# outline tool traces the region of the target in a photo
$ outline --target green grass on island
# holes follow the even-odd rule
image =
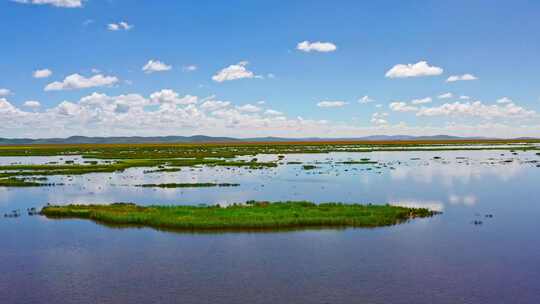
[[[245,204],[234,204],[227,207],[213,206],[140,206],[129,203],[116,203],[108,205],[81,205],[47,206],[41,210],[41,214],[51,218],[70,218],[89,219],[102,224],[117,226],[124,226],[149,227],[168,230],[185,230],[189,231],[204,230],[257,230],[290,229],[337,227],[373,227],[388,226],[402,223],[414,218],[430,217],[438,213],[424,208],[411,208],[386,205],[368,205],[333,203],[316,204],[309,202],[261,202],[249,201]]]

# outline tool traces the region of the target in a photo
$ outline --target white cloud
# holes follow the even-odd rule
[[[26,107],[33,108],[37,108],[41,106],[40,102],[39,101],[29,100],[30,101],[25,101],[23,105]]]
[[[155,92],[150,95],[151,102],[158,104],[164,104],[183,105],[194,104],[198,102],[198,97],[190,95],[183,96],[185,97],[180,97],[178,93],[170,89],[162,89],[161,91]]]
[[[453,94],[449,92],[448,93],[444,93],[438,96],[438,99],[446,99],[453,98]]]
[[[112,31],[116,31],[123,30],[127,31],[131,30],[134,26],[124,21],[120,21],[122,22],[115,23],[111,23],[107,25],[108,30]]]
[[[321,41],[315,42],[304,41],[297,44],[297,50],[299,50],[305,52],[313,52],[311,51],[320,52],[332,52],[337,50],[337,46],[334,44],[330,42],[319,42]]]
[[[220,83],[225,81],[229,81],[241,79],[246,78],[252,78],[256,77],[254,73],[246,68],[249,63],[246,61],[242,61],[237,64],[233,64],[221,70],[211,77],[215,81]]]
[[[211,111],[213,111],[224,108],[228,107],[232,104],[228,101],[223,101],[215,100],[211,99],[206,101],[201,104],[201,108],[204,110]]]
[[[114,76],[105,76],[101,74],[98,74],[88,78],[78,74],[73,74],[66,77],[63,81],[59,82],[60,81],[53,82],[47,85],[44,89],[46,91],[70,90],[77,89],[82,89],[95,87],[110,86],[115,84],[120,80]]]
[[[367,95],[366,95],[362,97],[358,100],[358,103],[363,104],[374,102],[375,100],[371,98]]]
[[[513,103],[512,99],[511,99],[507,97],[503,97],[499,99],[496,102],[500,104],[504,104]]]
[[[4,88],[0,88],[0,97],[4,97],[12,94],[12,92],[8,89]]]
[[[269,109],[264,112],[266,115],[279,116],[284,115],[284,113],[271,109]]]
[[[373,113],[371,119],[371,123],[375,124],[376,125],[384,125],[388,124],[387,117],[388,117],[388,113],[384,113],[377,112]]]
[[[317,106],[323,108],[329,108],[342,107],[348,104],[347,102],[341,101],[322,101],[318,103],[317,102]]]
[[[467,102],[463,103],[459,102],[451,103],[446,103],[440,106],[428,108],[423,108],[416,114],[419,116],[444,116],[467,117],[475,117],[484,119],[509,118],[531,118],[537,115],[535,111],[526,109],[513,103],[509,103],[502,105],[488,105],[484,104],[480,101],[473,102]]]
[[[463,81],[477,80],[478,78],[475,76],[471,74],[465,74],[461,75],[453,75],[447,78],[446,82],[450,82]]]
[[[13,105],[5,98],[0,98],[0,134],[8,134],[12,137],[64,137],[74,135],[101,136],[144,136],[206,134],[216,136],[251,137],[257,136],[314,137],[323,135],[327,137],[355,137],[376,134],[390,135],[395,134],[424,135],[446,134],[460,136],[515,137],[525,136],[536,137],[540,136],[540,122],[537,115],[523,120],[516,107],[497,106],[507,112],[515,111],[519,114],[507,117],[515,120],[498,119],[489,121],[472,120],[466,123],[456,123],[453,119],[465,116],[458,114],[454,117],[439,117],[437,126],[425,125],[390,124],[387,120],[388,113],[378,113],[371,116],[371,126],[359,126],[346,121],[315,120],[301,117],[290,118],[285,114],[280,115],[270,109],[257,112],[241,112],[233,102],[217,100],[215,96],[202,98],[190,95],[181,96],[177,93],[160,90],[147,96],[139,94],[128,94],[112,96],[101,93],[94,93],[74,101],[64,101],[52,107],[28,108],[24,110]]]
[[[413,112],[418,110],[418,108],[413,106],[408,105],[406,102],[402,102],[396,101],[398,102],[393,102],[389,104],[389,108],[393,111],[398,112]]]
[[[15,2],[25,4],[46,5],[51,5],[56,7],[71,8],[77,8],[82,7],[83,3],[84,0],[12,0]]]
[[[458,97],[460,98],[458,99],[465,100],[469,100],[472,98],[470,96],[462,95]]]
[[[186,72],[192,72],[197,70],[199,68],[195,65],[187,65],[182,67],[182,70]]]
[[[172,69],[172,66],[170,65],[165,64],[165,63],[158,60],[155,60],[151,59],[143,66],[142,71],[149,74],[151,73],[168,71]]]
[[[260,112],[262,110],[261,108],[254,105],[248,104],[247,104],[240,106],[236,107],[239,111],[243,112],[252,113]]]
[[[33,77],[36,78],[46,78],[52,75],[52,71],[49,69],[40,69],[33,72]]]
[[[432,102],[432,98],[430,97],[424,97],[426,98],[417,99],[413,99],[411,102],[411,104],[416,105],[431,103]]]
[[[404,78],[409,77],[432,76],[440,75],[443,73],[443,69],[439,67],[434,66],[430,66],[426,61],[419,61],[418,63],[412,64],[398,64],[391,68],[385,75],[386,77],[391,78]]]

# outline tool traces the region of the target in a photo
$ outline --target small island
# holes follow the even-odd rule
[[[149,227],[160,229],[185,231],[210,230],[259,230],[292,229],[335,227],[363,227],[368,228],[395,225],[416,218],[430,217],[439,213],[425,208],[411,208],[388,205],[371,205],[332,203],[325,203],[317,204],[310,202],[271,202],[249,201],[242,204],[234,204],[224,207],[218,205],[208,206],[204,205],[194,206],[141,206],[130,203],[115,203],[107,205],[79,205],[75,204],[60,206],[48,205],[41,210],[41,214],[49,218],[60,219],[68,218],[89,219],[99,223],[118,226],[126,226]]]

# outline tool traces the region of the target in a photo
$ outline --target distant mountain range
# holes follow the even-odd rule
[[[460,137],[444,135],[428,136],[389,135],[376,135],[352,138],[325,138],[321,137],[297,138],[264,137],[248,138],[216,137],[201,135],[195,135],[193,136],[164,136],[142,137],[137,136],[129,137],[97,137],[73,136],[66,138],[44,138],[40,139],[22,138],[0,138],[0,145],[15,145],[38,144],[112,144],[135,143],[200,143],[223,142],[276,142],[329,141],[400,141],[423,140],[458,140],[487,139],[493,139],[495,138],[473,137]],[[523,140],[535,138],[515,138]]]

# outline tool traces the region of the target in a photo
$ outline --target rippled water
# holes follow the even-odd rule
[[[164,232],[151,229],[116,229],[81,220],[49,220],[40,216],[0,219],[0,303],[400,303],[540,303],[540,236],[540,177],[539,156],[533,152],[471,151],[424,151],[287,155],[283,162],[297,161],[318,166],[313,170],[304,170],[301,165],[282,165],[276,168],[257,170],[218,167],[184,168],[180,172],[144,174],[142,169],[130,169],[120,173],[51,178],[65,186],[38,188],[0,188],[0,213],[53,203],[130,201],[142,204],[182,204],[243,202],[247,200],[298,200],[420,205],[444,211],[442,215],[391,227],[371,229],[318,230],[266,233],[211,233],[197,234]],[[219,182],[239,183],[240,187],[179,189],[155,189],[132,187],[138,183]],[[378,161],[386,166],[335,164],[350,159],[357,160],[365,157]],[[0,158],[1,163],[21,162],[38,163],[60,160],[30,158]],[[276,155],[261,155],[259,161],[278,159]],[[482,225],[472,225],[475,220],[483,221]]]

